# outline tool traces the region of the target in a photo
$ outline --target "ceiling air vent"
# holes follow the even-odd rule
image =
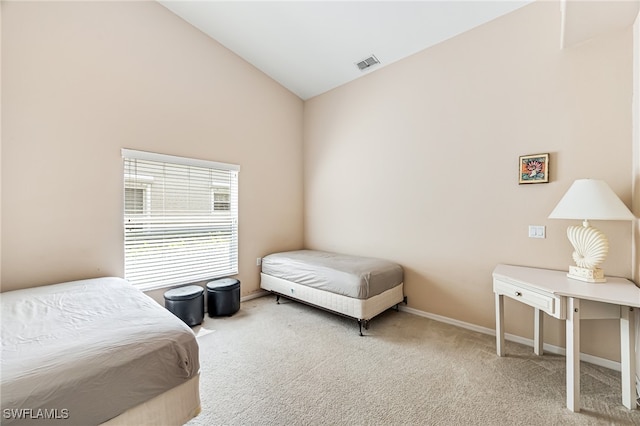
[[[357,63],[356,64],[359,70],[363,71],[375,65],[380,63],[380,61],[373,55],[371,55],[371,56]]]

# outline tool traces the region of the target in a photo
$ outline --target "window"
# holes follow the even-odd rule
[[[231,208],[230,199],[231,201],[229,187],[225,188],[218,187],[213,189],[213,211],[229,211]]]
[[[145,212],[144,207],[145,190],[140,188],[125,187],[125,211],[129,211],[131,213],[141,214]]]
[[[149,289],[196,282],[238,273],[238,178],[239,166],[228,164],[123,149],[124,167],[124,232],[125,278],[138,288]]]
[[[125,181],[125,211],[134,214],[145,214],[149,212],[150,206],[150,187],[154,177],[141,175],[132,176],[125,173],[124,179]]]

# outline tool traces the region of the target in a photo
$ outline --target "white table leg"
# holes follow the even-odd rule
[[[635,311],[631,307],[620,306],[620,313],[621,362],[622,399],[622,402],[625,407],[631,410],[636,410],[635,385],[635,361],[634,357],[635,353]]]
[[[567,399],[567,408],[574,412],[580,412],[580,299],[569,297],[567,301],[566,340],[566,377]]]
[[[497,356],[505,356],[504,345],[504,296],[496,293],[495,295],[496,315],[496,338]]]
[[[543,355],[543,311],[537,308],[535,309],[534,326],[534,353],[537,355]]]

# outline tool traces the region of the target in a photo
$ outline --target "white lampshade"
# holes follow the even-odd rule
[[[635,217],[625,205],[604,181],[592,179],[581,179],[574,182],[548,217],[554,219],[579,219],[584,220],[582,226],[569,226],[567,230],[567,236],[574,249],[572,257],[576,265],[569,267],[568,278],[589,282],[606,282],[604,272],[600,267],[608,255],[609,245],[607,237],[599,230],[589,224],[588,220],[631,220]]]
[[[635,218],[633,214],[604,181],[593,179],[581,179],[574,182],[549,216],[549,218],[556,219],[606,220],[631,220]]]

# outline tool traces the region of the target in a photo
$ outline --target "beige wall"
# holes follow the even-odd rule
[[[407,301],[412,308],[491,328],[495,326],[491,271],[498,262],[566,270],[571,261],[571,247],[564,233],[571,221],[546,219],[573,180],[588,177],[606,180],[628,206],[631,201],[631,160],[632,28],[601,37],[567,50],[560,50],[560,8],[556,2],[538,2],[306,102],[304,118],[305,246],[392,259],[404,265]],[[603,269],[610,275],[632,276],[630,222],[599,222],[595,224],[609,236],[612,249]],[[618,325],[616,321],[584,322],[582,351],[594,355],[619,361]],[[517,185],[518,155],[551,152],[551,184]],[[506,332],[532,338],[532,309],[510,300],[506,301]],[[564,347],[563,324],[550,318],[545,323],[546,342]],[[527,228],[529,224],[547,226],[547,239],[528,239]]]
[[[275,250],[298,248],[302,245],[302,101],[262,73],[155,2],[2,2],[2,291],[103,275],[123,276],[122,179],[121,147],[240,164],[239,270],[243,296],[259,290],[257,258]]]
[[[633,78],[633,106],[632,110],[633,142],[633,172],[632,183],[633,191],[632,210],[636,218],[634,229],[634,241],[632,253],[632,258],[634,263],[633,276],[636,285],[640,287],[640,176],[640,13],[636,18],[633,29],[634,33],[634,42],[633,55],[634,59]],[[639,396],[640,394],[640,314],[636,313],[636,388]]]
[[[633,271],[633,278],[637,286],[640,286],[640,13],[635,21],[633,29],[634,33],[634,42],[633,53],[634,61],[633,82],[634,86],[633,91],[634,95],[633,100],[632,116],[633,136],[632,148],[633,170],[632,184],[633,190],[632,210],[636,218],[634,230]],[[640,357],[640,350],[637,355]]]

